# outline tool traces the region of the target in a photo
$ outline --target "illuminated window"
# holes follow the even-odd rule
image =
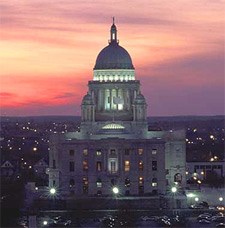
[[[88,178],[87,177],[83,177],[83,193],[86,194],[88,193]]]
[[[139,161],[139,171],[143,171],[144,170],[144,166],[143,161]]]
[[[138,149],[138,154],[141,155],[143,154],[143,149],[141,148]]]
[[[101,156],[102,152],[101,154],[101,150],[97,150],[96,153],[97,156]]]
[[[70,156],[74,156],[74,152],[75,154],[74,150],[69,150],[69,152]]]
[[[157,153],[157,149],[152,149],[152,155],[156,155]]]
[[[102,186],[102,182],[100,178],[98,178],[96,183],[97,187],[97,188],[101,188]]]
[[[130,180],[131,179],[127,178],[125,180],[125,187],[130,187]]]
[[[102,162],[98,161],[96,163],[96,170],[98,171],[102,171]]]
[[[124,163],[124,171],[128,171],[126,172],[130,171],[130,161],[126,160]]]
[[[83,161],[83,169],[84,171],[88,171],[88,163],[85,159],[85,161]]]
[[[152,170],[155,171],[157,170],[157,161],[152,161]]]
[[[152,187],[157,187],[157,178],[152,178]]]
[[[75,184],[75,183],[74,179],[70,179],[69,184],[69,185],[71,189]]]
[[[70,172],[74,172],[74,163],[75,162],[71,161],[69,163],[69,170]]]
[[[139,185],[143,185],[144,181],[143,177],[139,177]]]
[[[110,164],[112,174],[113,173],[117,172],[116,171],[116,162],[115,161],[111,161]]]
[[[88,155],[88,149],[84,149],[83,151],[83,155],[86,156]]]

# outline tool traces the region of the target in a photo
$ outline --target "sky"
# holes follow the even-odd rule
[[[99,0],[1,0],[0,5],[0,11],[1,17],[0,28],[0,95],[1,115],[8,116],[61,115],[80,115],[80,106],[82,98],[87,92],[87,82],[93,78],[93,69],[98,53],[108,44],[110,26],[114,15],[118,31],[118,38],[121,46],[129,52],[136,70],[136,79],[141,80],[142,92],[146,98],[148,105],[148,116],[200,115],[224,115],[224,76],[225,0],[131,0],[115,0],[111,1]]]

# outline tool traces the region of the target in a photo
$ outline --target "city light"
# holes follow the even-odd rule
[[[172,187],[171,189],[172,193],[176,193],[177,192],[177,188],[176,187]]]
[[[204,172],[202,170],[201,175],[204,175]]]
[[[48,223],[45,219],[43,222],[44,227],[45,226],[49,224]]]
[[[50,190],[50,194],[54,195],[56,193],[56,189],[55,188],[51,188]]]
[[[222,202],[223,201],[223,197],[219,197],[219,201]]]
[[[196,196],[195,194],[191,193],[190,193],[186,195],[188,196],[186,197],[192,198]]]
[[[37,148],[35,147],[34,146],[33,151],[37,151]]]
[[[212,135],[210,135],[210,139],[213,139],[214,141],[214,136]]]
[[[199,200],[199,198],[197,197],[195,197],[195,201],[198,202]]]
[[[113,189],[112,190],[114,194],[118,194],[119,192],[119,191],[118,187],[113,187]]]

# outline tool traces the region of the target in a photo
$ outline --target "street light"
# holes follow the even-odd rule
[[[176,187],[172,187],[171,189],[172,193],[176,193],[177,192],[177,188]]]
[[[119,191],[118,187],[113,187],[113,189],[112,190],[115,195],[116,195],[120,192]]]
[[[198,202],[199,200],[199,198],[197,197],[195,197],[195,202]]]
[[[223,201],[223,197],[219,197],[219,201],[222,202]]]
[[[50,190],[50,194],[53,195],[57,194],[56,193],[56,189],[55,188],[51,188]]]
[[[45,226],[49,224],[48,223],[45,219],[43,222],[44,227]]]

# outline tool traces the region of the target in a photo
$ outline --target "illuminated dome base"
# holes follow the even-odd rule
[[[127,69],[116,70],[114,69],[108,69],[106,70],[94,70],[94,81],[128,81],[135,80],[135,71],[130,69],[131,70]]]

